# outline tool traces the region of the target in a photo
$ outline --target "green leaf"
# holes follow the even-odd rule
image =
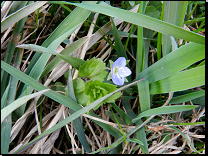
[[[42,45],[44,47],[52,48],[51,44],[52,44],[54,48],[52,50],[56,49],[60,43],[64,40],[79,27],[79,24],[85,21],[91,13],[89,10],[87,10],[80,8],[77,7],[66,17],[52,33],[44,42]],[[47,62],[50,57],[50,55],[46,54],[35,53],[35,54],[31,60],[29,66],[28,64],[27,69],[25,73],[29,75],[36,80],[39,78],[44,69]],[[87,3],[91,4],[94,3],[98,3],[95,1],[87,1],[82,3]],[[24,88],[22,90],[22,92],[25,92],[25,88],[24,85],[21,85],[20,88]],[[32,89],[30,88],[28,88],[29,93],[31,93]]]
[[[143,80],[145,81],[142,81],[137,84],[139,92],[139,99],[141,110],[141,112],[143,112],[150,109],[150,95],[149,88],[149,84],[148,80]]]
[[[5,90],[1,99],[1,111],[6,105],[7,100],[10,87],[10,85],[9,83]]]
[[[76,97],[78,104],[82,104],[80,105],[85,106],[90,103],[90,96],[86,95],[83,91],[82,93],[76,96]]]
[[[169,77],[155,82],[150,84],[150,94],[156,94],[173,92],[185,90],[196,87],[200,86],[205,85],[205,65],[202,66],[198,67],[197,67],[187,70],[179,72]]]
[[[106,76],[108,72],[107,72],[103,70],[94,76],[89,79],[94,80],[96,80],[103,81]]]
[[[179,112],[186,111],[197,108],[199,106],[193,105],[179,105],[175,106],[165,106],[151,109],[143,112],[139,114],[136,118],[132,120],[132,123],[136,123],[135,122],[143,117],[155,115],[167,114]]]
[[[85,83],[81,78],[77,78],[73,80],[73,83],[75,95],[78,95],[82,93],[83,92],[84,92],[85,87]]]
[[[188,1],[167,1],[163,3],[164,7],[164,11],[163,20],[166,22],[173,24],[177,26],[182,27],[182,26],[184,19],[186,11]],[[171,43],[170,36],[166,34],[162,34],[162,46],[163,56],[164,56],[171,52]]]
[[[8,64],[3,61],[1,61],[1,68],[5,70],[7,72],[21,81],[32,88],[37,90],[40,91],[45,89],[49,89],[47,87],[41,84],[34,79],[29,76],[26,74],[20,71]],[[71,109],[75,110],[79,110],[81,107],[81,106],[77,104],[77,103],[70,99],[52,90],[44,94],[59,103],[60,103]]]
[[[85,83],[81,78],[77,78],[73,80],[73,83],[75,95],[78,103],[84,106],[86,106],[90,99],[90,97],[84,93],[85,87]]]
[[[118,120],[118,123],[124,125],[126,124],[124,120],[116,114],[111,113],[113,112],[106,110],[105,109],[105,114],[110,117],[111,121],[112,119],[114,123],[115,121],[115,124]],[[114,117],[114,114],[116,116]],[[116,117],[116,118],[115,120],[115,117]],[[116,122],[116,120],[117,119],[117,120]]]
[[[79,67],[79,76],[81,77],[85,77],[89,78],[93,80],[98,80],[103,81],[107,74],[107,72],[106,71],[102,71],[104,70],[106,66],[104,62],[103,63],[102,59],[93,57],[91,60],[87,60],[84,64]]]
[[[92,102],[116,90],[116,85],[112,85],[108,83],[103,83],[97,80],[93,81],[94,80],[91,80],[87,81],[87,82],[85,86],[85,94],[90,96],[90,102]],[[109,102],[116,102],[114,101],[122,95],[121,92],[117,92],[119,93],[116,93],[110,97],[103,101],[97,106],[93,109],[95,110],[101,106],[103,104]]]

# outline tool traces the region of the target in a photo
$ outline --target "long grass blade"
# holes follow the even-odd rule
[[[172,92],[185,90],[196,87],[200,86],[205,85],[205,65],[199,67],[197,67],[177,73],[169,77],[150,84],[150,94],[154,94],[167,93]]]
[[[19,45],[15,47],[22,48],[35,51],[38,52],[50,54],[56,55],[57,56],[64,60],[71,65],[77,69],[79,69],[79,66],[83,64],[85,61],[81,59],[74,57],[72,57],[65,55],[54,52],[56,51],[51,50],[51,49],[36,45],[32,44],[22,44],[24,45]]]
[[[203,91],[197,91],[190,93],[175,97],[173,97],[169,103],[172,104],[176,104],[180,103],[187,102],[194,99],[205,96],[205,90],[201,90]]]
[[[172,24],[162,21],[159,20],[145,15],[133,13],[126,10],[120,9],[115,7],[107,6],[96,4],[89,4],[69,3],[70,4],[96,12],[120,19],[133,24],[143,27],[166,34],[171,35],[177,38],[183,39],[187,41],[190,41],[202,44],[205,44],[205,38],[202,36],[192,32],[190,32]]]
[[[186,111],[197,108],[199,106],[193,105],[195,106],[191,105],[178,105],[176,106],[165,106],[151,109],[143,112],[139,114],[136,118],[132,120],[132,123],[136,123],[135,122],[143,117],[145,117],[155,115],[167,114],[179,112]]]

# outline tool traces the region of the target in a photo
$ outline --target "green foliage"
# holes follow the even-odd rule
[[[73,123],[75,128],[71,135],[76,134],[75,140],[65,131],[68,138],[60,142],[60,147],[73,141],[75,145],[69,153],[95,153],[99,152],[112,154],[119,153],[133,153],[137,151],[144,153],[170,152],[168,148],[151,151],[154,139],[161,143],[161,147],[177,134],[186,139],[187,149],[183,149],[183,154],[187,152],[204,152],[204,141],[191,143],[190,139],[191,135],[179,129],[194,126],[205,125],[205,34],[205,1],[126,1],[121,2],[113,1],[73,1],[69,2],[63,1],[46,1],[42,2],[26,1],[5,1],[1,3],[2,13],[1,30],[2,34],[1,89],[1,118],[1,150],[3,154],[12,153],[19,153],[24,154],[25,150],[32,153],[29,149],[36,147],[39,140],[51,134],[46,141],[42,140],[43,148],[47,144],[50,138],[62,127]],[[112,67],[115,59],[122,56],[130,61],[128,65],[132,72],[126,84],[119,88],[111,82],[111,73],[106,70]],[[170,127],[160,130],[161,134],[147,130],[145,126],[149,123],[159,123],[166,116],[170,116],[175,123],[162,123]],[[66,116],[50,127],[46,128],[60,114],[53,118],[53,110],[58,108],[59,112],[63,108],[70,111],[70,116]],[[36,129],[41,131],[40,135],[27,139],[28,134],[21,138],[21,129],[33,136],[30,132],[35,128],[30,126],[22,127],[38,120]],[[107,147],[99,144],[99,140],[89,141],[95,135],[105,134],[105,132],[111,135],[104,140]],[[90,126],[94,129],[87,129],[80,117],[87,113],[91,122]],[[27,117],[28,112],[33,113],[36,104],[36,118]],[[106,106],[98,109],[104,103],[112,105],[111,113]],[[85,60],[80,58],[79,51],[86,52]],[[176,139],[177,145],[182,144],[180,139]],[[51,117],[45,124],[44,117]],[[99,130],[92,134],[95,129],[94,123]],[[196,122],[196,116],[203,122]],[[39,151],[45,153],[45,147]],[[120,100],[115,101],[123,94]],[[80,147],[85,149],[79,152]],[[16,122],[19,117],[23,118]],[[96,145],[92,148],[91,143]],[[171,124],[176,126],[171,128]],[[105,67],[107,63],[109,68]],[[41,94],[45,95],[39,98]],[[30,50],[29,54],[26,50]]]
[[[78,103],[83,105],[84,106],[85,106],[108,94],[116,90],[116,85],[112,85],[108,83],[102,83],[101,81],[97,80],[90,80],[85,83],[81,78],[75,78],[77,79],[73,80],[74,90]],[[115,102],[115,100],[121,96],[121,92],[118,92],[100,103],[93,109],[95,110],[101,106],[102,104],[111,102]]]
[[[107,74],[107,73],[108,72],[104,71],[105,67],[105,63],[101,60],[103,59],[98,58],[96,59],[95,57],[90,60],[87,60],[84,64],[79,67],[79,76],[82,77],[86,77],[92,80],[96,80],[103,81]]]

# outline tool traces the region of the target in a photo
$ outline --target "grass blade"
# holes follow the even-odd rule
[[[199,106],[193,105],[178,105],[176,106],[165,106],[151,109],[143,112],[139,114],[136,118],[132,120],[132,123],[136,123],[135,122],[143,117],[145,117],[155,115],[167,114],[179,112],[186,111],[197,108]]]
[[[3,69],[10,74],[18,79],[26,85],[31,86],[28,88],[32,88],[35,89],[39,91],[46,89],[48,89],[48,88],[41,84],[37,82],[37,81],[26,74],[18,70],[13,67],[2,61],[1,62],[1,68]],[[75,110],[79,110],[81,107],[81,106],[77,104],[77,103],[70,99],[52,90],[44,94],[59,103],[60,103],[71,109]]]
[[[185,90],[196,87],[200,86],[205,85],[205,65],[199,67],[197,67],[177,73],[169,77],[150,84],[150,94],[154,94],[167,93],[172,92]]]
[[[35,93],[34,93],[30,95],[27,95],[16,100],[10,104],[6,107],[1,110],[1,124],[7,116],[16,109],[25,103],[29,100],[33,98],[49,91],[50,91],[50,89],[46,89],[39,92]]]
[[[113,27],[114,39],[115,41],[116,53],[118,57],[126,57],[124,58],[128,59],[124,50],[123,45],[121,41],[120,37],[118,33],[118,31],[114,23],[113,18],[111,18],[111,20]]]
[[[51,50],[51,49],[36,45],[32,44],[22,44],[24,45],[19,45],[15,47],[22,48],[35,51],[38,52],[50,54],[56,55],[57,56],[64,60],[71,65],[77,69],[79,69],[79,66],[83,64],[85,61],[81,59],[74,57],[67,56],[62,54],[56,53],[55,51]]]
[[[205,96],[205,90],[201,90],[203,91],[196,91],[192,93],[190,93],[183,95],[175,97],[173,97],[169,103],[172,104],[176,104],[180,103],[187,102],[194,99]]]
[[[156,81],[163,79],[172,75],[175,73],[180,71],[196,62],[201,60],[205,58],[205,46],[195,43],[190,43],[185,45],[170,53],[152,65],[140,73],[137,79],[139,79],[144,78],[149,81],[150,84]]]
[[[149,88],[149,84],[148,80],[143,80],[145,81],[142,81],[137,84],[139,92],[139,103],[140,101],[141,112],[143,112],[150,109],[150,97]]]
[[[145,15],[133,13],[129,11],[121,9],[115,7],[107,6],[96,4],[86,4],[72,3],[68,3],[70,4],[96,12],[120,19],[133,24],[143,27],[166,34],[174,36],[176,38],[184,39],[185,40],[194,42],[202,44],[205,44],[205,38],[202,36],[198,34],[191,32],[190,32],[172,24],[162,21],[159,20]]]

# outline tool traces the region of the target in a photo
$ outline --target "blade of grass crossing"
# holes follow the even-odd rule
[[[6,105],[6,103],[9,91],[10,83],[9,83],[5,90],[1,99],[1,109],[3,109]]]
[[[45,54],[41,55],[37,62],[34,65],[29,74],[29,76],[35,79],[36,80],[38,80],[47,62],[51,55],[49,54]],[[51,48],[52,50],[56,49],[61,42],[72,33],[74,32],[74,30],[80,25],[78,25],[74,27],[58,38],[53,41],[48,47],[49,50]],[[22,105],[20,108],[22,111],[17,115],[22,116],[23,112],[24,112],[25,108],[26,105]],[[29,84],[29,86],[27,92],[27,94],[30,94],[31,93],[33,89],[32,89]],[[26,87],[24,84],[23,87],[24,85],[21,96],[24,95],[24,94]]]
[[[16,25],[12,33],[12,37],[13,36],[11,41],[9,41],[6,52],[5,53],[4,61],[8,63],[9,64],[10,64],[13,56],[13,54],[15,50],[15,44],[14,40],[19,34],[20,36],[20,33],[25,23],[26,19],[27,18],[23,18],[23,19],[16,23]],[[7,78],[8,76],[6,72],[5,74],[3,69],[1,72],[2,75],[1,75],[3,79],[0,80],[2,80],[1,83],[1,88],[2,90],[1,90],[3,93],[3,88],[4,90],[6,84]],[[25,6],[25,3],[21,3],[20,6],[17,7],[17,9],[21,9],[19,7],[23,6],[24,4]]]
[[[77,133],[77,135],[79,139],[79,140],[84,148],[86,152],[89,152],[87,153],[91,152],[91,150],[88,143],[86,138],[85,135],[83,128],[82,121],[81,123],[81,118],[79,117],[73,121],[74,126]],[[71,69],[69,69],[68,82],[67,88],[68,88],[67,94],[68,98],[69,98],[75,101],[76,102],[77,102],[76,99],[74,92],[73,84],[72,79]],[[69,111],[72,113],[76,113],[76,111],[72,110]]]
[[[79,66],[83,64],[85,61],[81,59],[74,57],[69,56],[57,53],[55,51],[51,50],[51,49],[36,45],[32,44],[25,44],[17,46],[18,48],[22,48],[30,50],[35,50],[33,51],[44,53],[51,54],[55,55],[59,57],[65,61],[69,64],[76,68],[77,69],[79,69]],[[61,60],[59,61],[58,59],[58,63],[55,62],[55,64],[59,64],[59,62],[63,61]]]
[[[143,56],[143,67],[142,71],[146,69],[147,67],[148,69],[148,62],[149,52],[150,40],[143,40],[143,51],[144,49]],[[143,32],[143,36],[147,38],[151,38],[153,34],[153,31],[148,29],[144,28]]]
[[[81,8],[77,8],[71,12],[59,25],[47,39],[46,39],[42,45],[44,47],[48,47],[53,41],[62,36],[63,37],[66,32],[68,32],[73,28],[75,28],[79,24],[85,21],[88,16],[89,16],[91,12],[87,10]],[[31,76],[36,79],[39,77],[43,70],[50,56],[47,54],[45,54],[35,53],[29,64],[25,73]],[[53,50],[67,37],[70,35],[70,32],[67,36],[60,41],[55,42],[52,46],[55,47]],[[25,92],[25,87],[23,83],[22,85],[21,83],[20,88],[22,91],[22,93]],[[32,90],[29,86],[28,90],[28,94],[30,94]],[[97,2],[95,1],[91,1],[93,2],[82,2],[92,4]],[[71,22],[72,21],[74,22]]]
[[[108,125],[106,124],[92,119],[92,120],[106,131],[111,135],[116,138],[117,138],[117,139],[121,137],[123,135],[119,132],[121,131],[119,131],[110,125]],[[90,116],[91,115],[95,117],[100,118],[100,117],[92,112],[90,112]]]
[[[2,66],[0,67],[3,69],[7,72],[21,81],[27,85],[28,85],[32,86],[28,88],[33,88],[39,91],[41,90],[48,89],[48,88],[37,82],[35,80],[24,73],[18,70],[13,67],[2,61],[1,62]],[[67,107],[68,107],[73,110],[77,111],[82,108],[82,107],[72,100],[52,90],[44,94],[47,96],[61,104],[63,104]],[[95,121],[93,122],[95,122],[104,129],[112,135],[117,138],[120,138],[122,135],[118,130],[109,125],[107,125],[101,122]],[[90,115],[100,118],[98,116],[91,112]],[[123,89],[126,89],[124,86]],[[138,82],[137,80],[136,84]],[[99,104],[101,102],[100,100]],[[33,144],[35,142],[34,140]],[[129,86],[131,85],[126,85]],[[121,90],[120,88],[119,91]],[[74,114],[76,114],[75,112]],[[41,136],[40,138],[42,138]]]
[[[8,63],[9,65],[11,62],[12,58],[15,48],[15,44],[13,40],[10,42],[9,42],[5,53],[4,62]],[[2,95],[5,89],[6,84],[7,85],[9,77],[8,73],[3,70],[1,70],[1,98],[2,96]]]
[[[3,69],[10,74],[18,79],[26,85],[31,86],[27,88],[30,88],[35,89],[39,91],[46,89],[48,89],[48,88],[41,84],[37,82],[37,81],[26,74],[20,71],[8,64],[2,61],[1,62],[1,68]],[[63,104],[67,107],[74,110],[78,110],[82,107],[72,100],[52,90],[44,94],[59,103]]]
[[[143,62],[143,27],[139,26],[137,26],[137,47],[136,62],[136,78],[141,71],[142,71],[143,67],[142,68]],[[142,0],[140,3],[139,10],[139,14],[144,14],[144,3]]]
[[[39,92],[34,93],[29,95],[27,95],[23,97],[19,98],[16,100],[10,103],[9,104],[9,105],[1,110],[2,115],[1,113],[1,115],[2,119],[1,117],[1,122],[3,122],[5,118],[11,114],[12,112],[23,104],[31,99],[44,93],[50,91],[50,89],[47,89],[43,90]]]
[[[6,119],[1,123],[1,154],[8,154],[9,146],[10,138],[9,140],[10,136],[11,128],[12,125],[11,114],[6,117],[8,118],[4,118]]]
[[[116,110],[116,111],[121,117],[125,122],[126,124],[130,124],[131,122],[131,117],[122,110],[114,103],[112,103],[113,108]]]

